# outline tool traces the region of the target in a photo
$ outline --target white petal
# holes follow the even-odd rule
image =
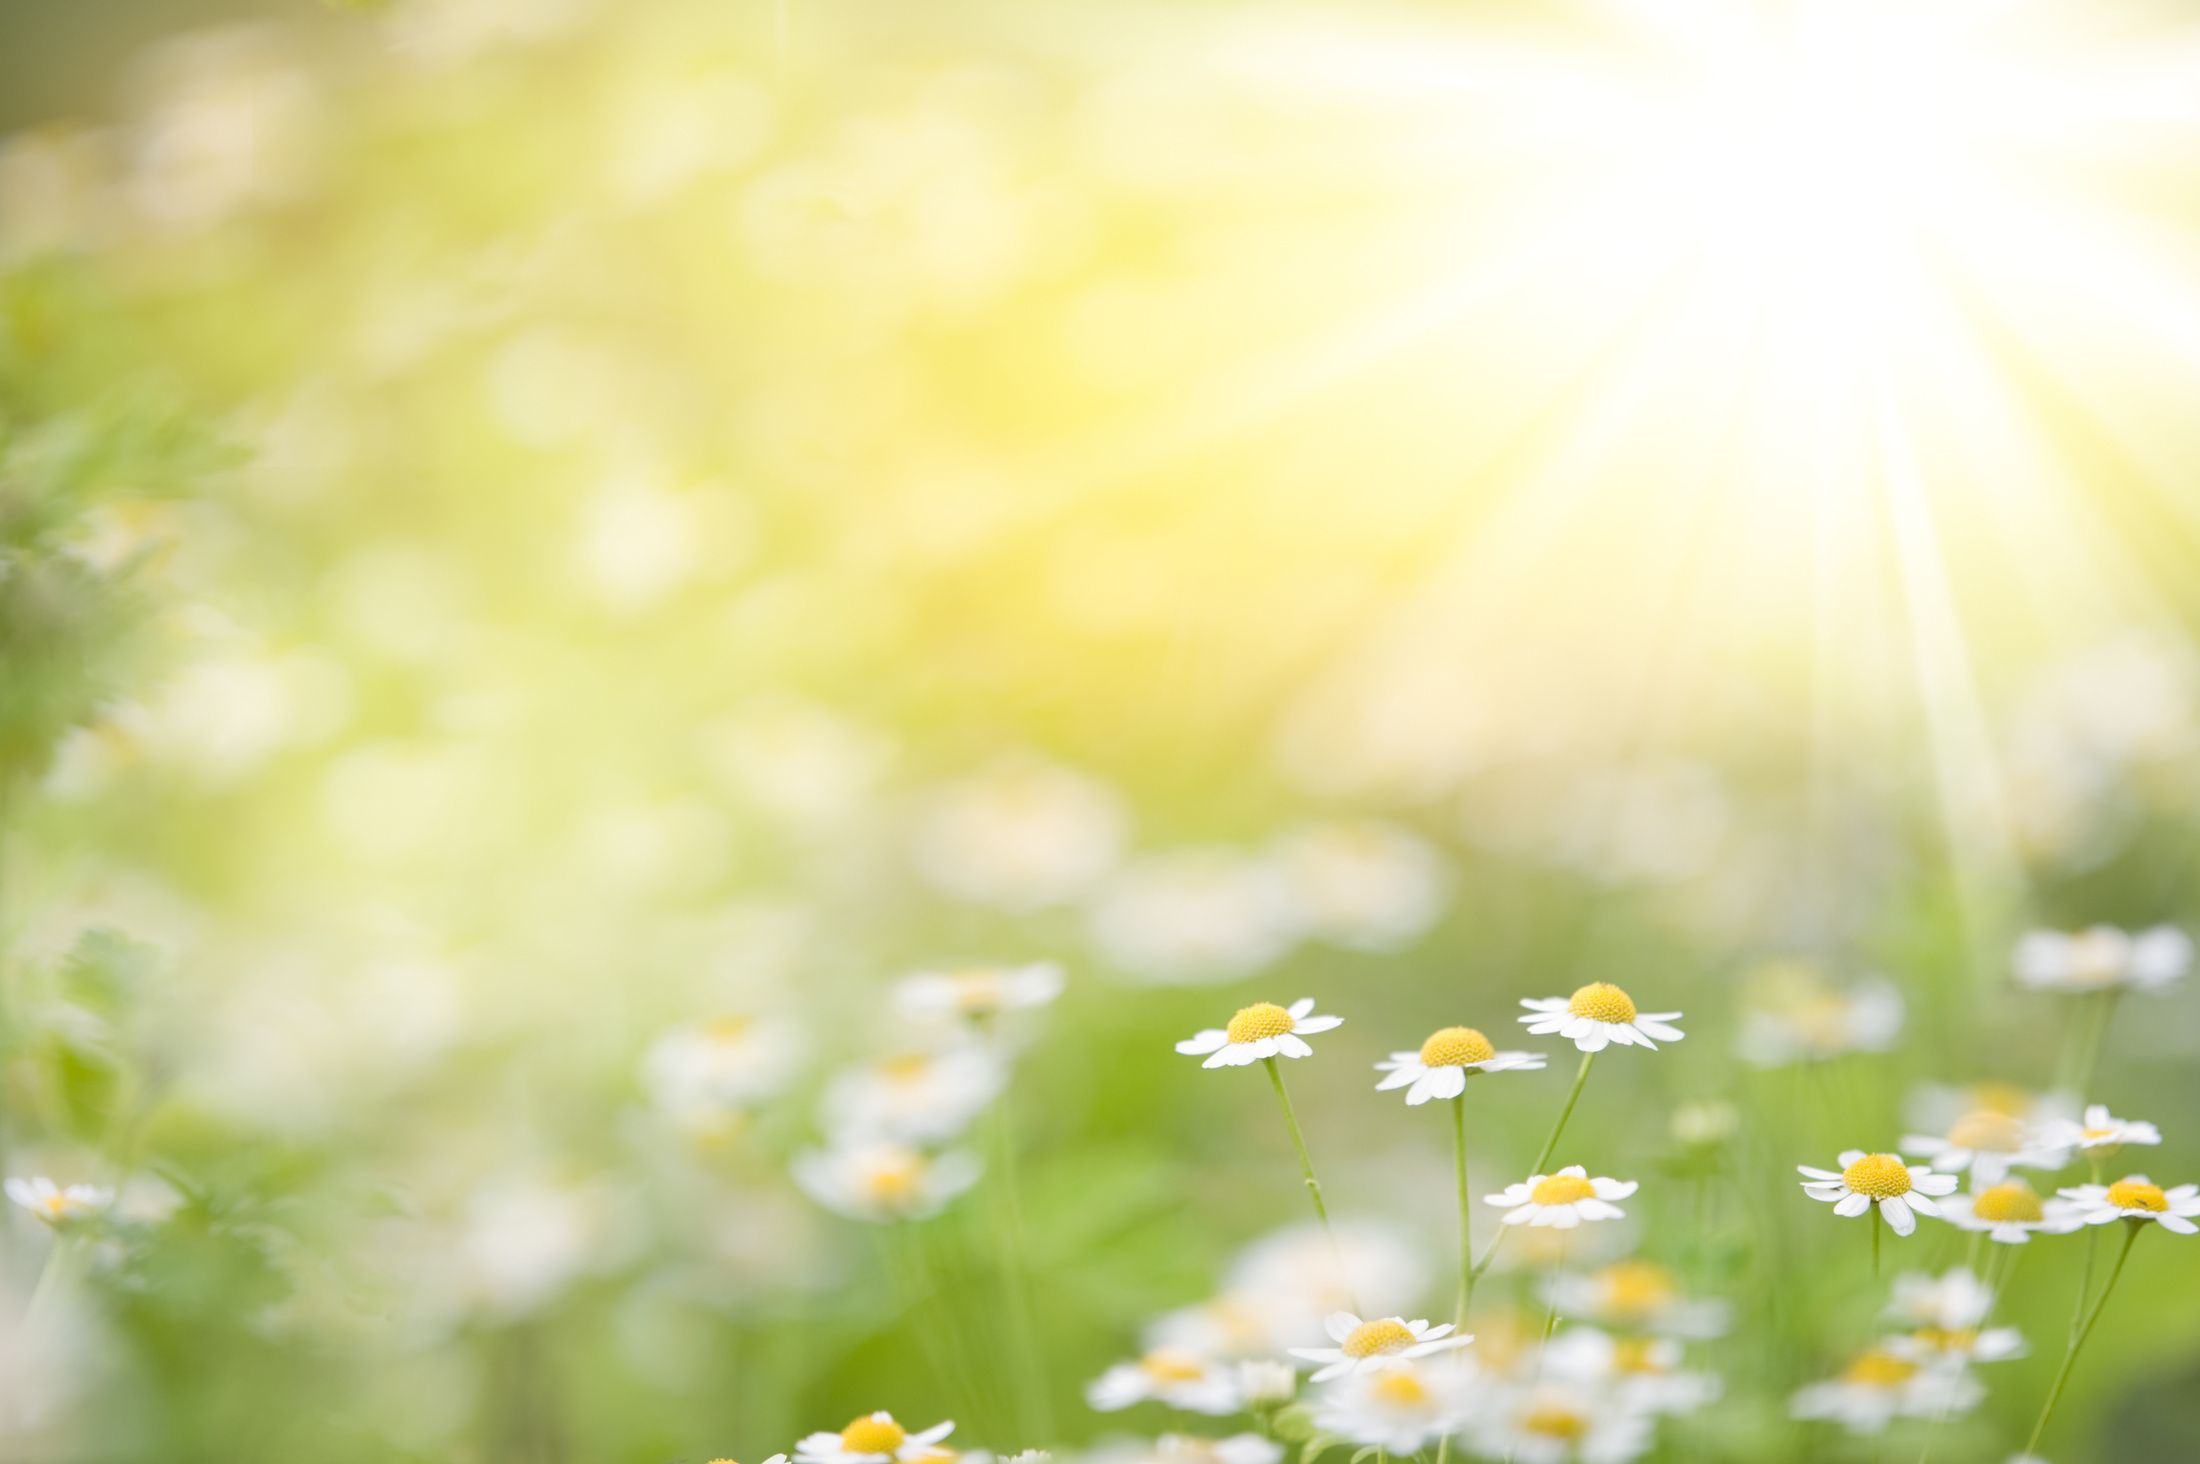
[[[1219,1029],[1204,1029],[1191,1038],[1177,1043],[1174,1048],[1177,1052],[1188,1055],[1196,1055],[1213,1052],[1228,1042],[1227,1032]]]
[[[1845,1217],[1853,1217],[1864,1213],[1870,1208],[1871,1200],[1868,1195],[1851,1192],[1842,1199],[1835,1207],[1835,1213]]]
[[[1294,1029],[1299,1034],[1318,1034],[1341,1026],[1343,1018],[1332,1015],[1313,1016],[1297,1023]]]
[[[1282,1054],[1295,1058],[1304,1058],[1310,1056],[1313,1050],[1311,1046],[1293,1034],[1283,1034],[1271,1039]]]
[[[1890,1197],[1879,1201],[1879,1212],[1899,1236],[1910,1236],[1916,1228],[1916,1221],[1907,1204],[1899,1197]]]
[[[1290,1016],[1296,1021],[1305,1017],[1313,1010],[1314,1000],[1310,997],[1304,997],[1292,1003],[1287,1009]]]

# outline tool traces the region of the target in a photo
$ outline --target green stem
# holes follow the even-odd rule
[[[1875,1207],[1868,1214],[1868,1225],[1871,1232],[1872,1266],[1874,1280],[1880,1279],[1881,1274],[1881,1255],[1882,1245],[1881,1230],[1883,1222]]]
[[[2085,1036],[2078,1066],[2072,1080],[2073,1095],[2081,1105],[2087,1100],[2098,1061],[2120,992],[2115,988],[2097,994],[2092,998],[2093,1008],[2085,1028]]]
[[[1459,1212],[1460,1282],[1455,1318],[1456,1326],[1464,1327],[1472,1297],[1475,1278],[1471,1248],[1471,1212],[1464,1115],[1464,1093],[1452,1102],[1454,1152]]]
[[[2100,1295],[2082,1327],[2071,1339],[2048,1395],[2023,1453],[2036,1456],[2039,1442],[2063,1392],[2077,1356],[2100,1318],[2144,1222],[2127,1220],[2125,1241]]]
[[[1558,1119],[1530,1171],[1531,1175],[1542,1175],[1580,1096],[1596,1053],[1584,1053],[1571,1090]]]
[[[1016,1411],[1027,1441],[1052,1439],[1051,1384],[1046,1371],[1044,1350],[1038,1339],[1025,1244],[1015,1145],[1006,1094],[996,1103],[995,1126],[997,1157],[995,1170],[999,1200],[996,1214],[1002,1241],[996,1258],[1007,1305],[1016,1367],[1024,1376]]]
[[[1339,1282],[1354,1314],[1359,1314],[1360,1308],[1348,1275],[1342,1251],[1336,1239],[1306,1143],[1288,1094],[1277,1058],[1262,1059],[1270,1077],[1301,1165],[1303,1178],[1332,1255]]]
[[[2100,1226],[2088,1226],[2086,1244],[2080,1282],[2066,1335],[2066,1343],[2077,1336],[2085,1312],[2095,1270],[2101,1230]],[[2102,1162],[2096,1155],[2090,1162],[2093,1184],[2101,1184]]]

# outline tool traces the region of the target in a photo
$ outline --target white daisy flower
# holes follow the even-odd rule
[[[2186,1184],[2165,1191],[2143,1175],[2131,1175],[2108,1185],[2088,1184],[2060,1190],[2059,1195],[2072,1202],[2076,1216],[2084,1224],[2104,1224],[2119,1219],[2155,1222],[2172,1233],[2191,1234],[2200,1229],[2190,1217],[2200,1216],[2200,1185]]]
[[[1806,1386],[1791,1397],[1790,1413],[1797,1418],[1833,1421],[1858,1434],[1879,1434],[1895,1417],[1935,1417],[1973,1407],[1985,1392],[1973,1376],[1958,1366],[1925,1364],[1876,1347],[1857,1356],[1837,1378]]]
[[[2074,1150],[2081,1154],[2106,1158],[2127,1144],[2158,1145],[2162,1139],[2155,1124],[2144,1121],[2120,1119],[2112,1116],[2105,1105],[2086,1106],[2081,1120],[2053,1119],[2040,1125],[2039,1139],[2042,1144],[2061,1150]]]
[[[1866,1214],[1876,1202],[1880,1215],[1902,1237],[1915,1232],[1914,1210],[1937,1217],[1940,1211],[1932,1198],[1952,1193],[1957,1182],[1953,1175],[1936,1174],[1929,1165],[1907,1165],[1897,1154],[1844,1151],[1837,1160],[1843,1167],[1839,1172],[1798,1165],[1804,1180],[1802,1187],[1811,1198],[1834,1203],[1836,1215],[1853,1217]]]
[[[1779,961],[1762,966],[1752,973],[1736,1046],[1743,1061],[1762,1067],[1829,1059],[1851,1053],[1885,1051],[1900,1033],[1905,1008],[1896,986],[1877,976],[1844,988],[1833,983],[1814,967],[1801,961]]]
[[[1971,1171],[1979,1183],[1991,1185],[2003,1179],[2012,1167],[2055,1169],[2067,1163],[2068,1151],[2042,1139],[2043,1132],[2020,1116],[1994,1108],[1979,1108],[1961,1115],[1942,1136],[1911,1134],[1904,1137],[1901,1148],[1921,1155],[1942,1173]]]
[[[1550,1175],[1536,1175],[1483,1199],[1486,1203],[1506,1210],[1502,1224],[1571,1229],[1583,1222],[1621,1219],[1625,1212],[1610,1201],[1626,1198],[1637,1190],[1638,1182],[1587,1177],[1585,1167],[1573,1164]]]
[[[1992,1241],[2005,1244],[2026,1244],[2033,1233],[2061,1234],[2077,1228],[2083,1223],[2068,1200],[2044,1200],[2025,1181],[2013,1179],[1972,1192],[1954,1193],[1941,1200],[1941,1218],[1967,1231],[1984,1231]]]
[[[885,1410],[857,1417],[838,1433],[818,1432],[799,1440],[795,1453],[796,1464],[914,1464],[946,1455],[948,1451],[936,1447],[938,1441],[952,1433],[954,1422],[948,1420],[916,1433],[910,1433]]]
[[[1234,1369],[1184,1348],[1158,1347],[1136,1360],[1111,1366],[1087,1387],[1087,1403],[1097,1411],[1117,1411],[1152,1400],[1189,1412],[1220,1416],[1240,1412],[1242,1400]]]
[[[685,1121],[704,1121],[773,1097],[792,1079],[801,1062],[803,1048],[799,1032],[784,1021],[726,1015],[706,1022],[672,1028],[655,1039],[642,1057],[641,1080],[654,1105],[669,1116]]]
[[[943,971],[920,971],[903,978],[893,990],[894,1004],[903,1015],[916,1019],[949,1019],[984,1027],[1004,1013],[1038,1008],[1051,1004],[1066,985],[1062,968],[1054,962],[1036,962],[1019,966],[999,967],[980,966]]]
[[[1645,1413],[1679,1413],[1693,1411],[1715,1400],[1720,1390],[1716,1376],[1683,1370],[1683,1344],[1672,1338],[1617,1337],[1593,1327],[1573,1326],[1553,1337],[1543,1350],[1542,1367],[1548,1376],[1604,1389],[1625,1408]]]
[[[1506,1387],[1478,1406],[1469,1434],[1475,1452],[1485,1458],[1510,1460],[1517,1464],[1622,1464],[1647,1452],[1654,1438],[1651,1416],[1628,1405],[1613,1391],[1577,1378],[1549,1374],[1527,1385]]]
[[[9,1199],[48,1225],[57,1226],[85,1218],[109,1207],[114,1197],[112,1189],[85,1184],[58,1185],[51,1178],[42,1175],[27,1178],[11,1177],[5,1180],[4,1191]]]
[[[1287,1009],[1272,1003],[1257,1003],[1238,1010],[1225,1029],[1203,1029],[1192,1038],[1176,1044],[1176,1051],[1188,1055],[1207,1055],[1202,1067],[1240,1066],[1277,1057],[1303,1058],[1311,1055],[1312,1047],[1303,1040],[1303,1036],[1327,1031],[1341,1025],[1341,1017],[1313,1014],[1314,998],[1302,998]]]
[[[1470,1335],[1456,1335],[1452,1323],[1431,1326],[1426,1319],[1407,1320],[1401,1317],[1364,1320],[1349,1311],[1336,1311],[1325,1319],[1325,1329],[1336,1347],[1289,1348],[1291,1356],[1320,1365],[1309,1380],[1318,1384],[1356,1371],[1370,1371],[1466,1346],[1473,1340]]]
[[[821,1103],[827,1124],[836,1131],[851,1135],[871,1135],[908,1143],[939,1143],[959,1135],[1002,1092],[1008,1073],[1000,1056],[971,1042],[934,1051],[899,1052],[840,1074],[828,1085]]]
[[[1546,1057],[1529,1051],[1496,1051],[1483,1033],[1471,1027],[1453,1026],[1434,1032],[1417,1051],[1392,1052],[1390,1059],[1374,1065],[1387,1075],[1376,1085],[1379,1092],[1407,1087],[1406,1102],[1415,1107],[1433,1099],[1453,1099],[1463,1095],[1467,1078],[1474,1073],[1543,1069]]]
[[[1545,1298],[1560,1314],[1626,1330],[1690,1338],[1709,1338],[1723,1333],[1730,1309],[1722,1300],[1687,1298],[1681,1293],[1677,1279],[1666,1268],[1638,1259],[1624,1259],[1593,1272],[1561,1271],[1551,1276],[1545,1287]]]
[[[1895,1278],[1886,1316],[1910,1329],[1904,1334],[1889,1338],[1883,1345],[1892,1354],[1918,1361],[1987,1362],[2021,1355],[2025,1347],[2021,1334],[2014,1327],[1983,1328],[1994,1304],[1994,1293],[1967,1268],[1957,1267],[1936,1278],[1926,1273],[1906,1273]]]
[[[1576,989],[1570,998],[1523,999],[1521,1004],[1531,1011],[1519,1019],[1533,1035],[1557,1034],[1571,1041],[1584,1053],[1596,1053],[1611,1044],[1638,1045],[1655,1051],[1656,1041],[1680,1041],[1684,1034],[1669,1024],[1682,1016],[1681,1012],[1639,1013],[1631,997],[1618,986],[1597,981]]]
[[[2024,936],[2016,947],[2013,964],[2017,984],[2034,989],[2073,992],[2119,989],[2158,990],[2183,978],[2192,961],[2193,943],[2183,931],[2165,925],[2134,933],[2098,924],[2080,932],[2034,931]]]
[[[1408,1362],[1374,1371],[1353,1371],[1335,1380],[1318,1396],[1312,1420],[1321,1433],[1402,1456],[1414,1454],[1462,1425],[1471,1405],[1471,1379],[1468,1370],[1445,1360]]]
[[[948,1202],[975,1183],[981,1170],[976,1158],[953,1150],[932,1157],[914,1148],[891,1141],[840,1140],[828,1148],[797,1155],[791,1168],[797,1184],[817,1202],[849,1218],[877,1222],[924,1218],[939,1212]]]
[[[1298,1386],[1297,1372],[1291,1365],[1271,1359],[1248,1359],[1237,1364],[1236,1377],[1240,1395],[1246,1408],[1257,1410],[1289,1403],[1295,1397]]]
[[[1088,918],[1093,940],[1110,963],[1142,981],[1158,985],[1212,985],[1237,980],[1272,964],[1300,938],[1299,917],[1280,875],[1270,861],[1229,848],[1199,846],[1144,855],[1120,870],[1090,902]]]
[[[1381,1314],[1401,1314],[1426,1292],[1431,1280],[1429,1265],[1415,1238],[1394,1226],[1366,1219],[1337,1222],[1334,1248],[1316,1223],[1292,1224],[1250,1243],[1225,1272],[1221,1298],[1200,1309],[1206,1329],[1228,1327],[1242,1344],[1256,1334],[1263,1339],[1258,1346],[1217,1355],[1272,1355],[1294,1346],[1320,1346],[1326,1340],[1325,1318],[1339,1309],[1364,1309]]]

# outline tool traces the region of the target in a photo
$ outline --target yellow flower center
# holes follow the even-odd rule
[[[1661,1267],[1643,1261],[1624,1261],[1608,1267],[1599,1278],[1606,1307],[1614,1312],[1637,1317],[1654,1314],[1667,1305],[1675,1295],[1676,1289],[1669,1274]]]
[[[931,1073],[935,1060],[927,1053],[910,1053],[892,1056],[880,1061],[879,1071],[892,1082],[905,1084],[920,1081]]]
[[[1943,1352],[1968,1354],[1975,1345],[1978,1334],[1975,1328],[1946,1329],[1934,1326],[1926,1326],[1917,1329],[1913,1335],[1918,1342]]]
[[[1569,1014],[1601,1022],[1619,1024],[1633,1021],[1637,1014],[1636,1006],[1626,992],[1616,986],[1600,981],[1579,987],[1568,1003]]]
[[[916,1196],[923,1176],[923,1159],[912,1151],[888,1155],[876,1160],[863,1177],[864,1190],[875,1202],[890,1206],[907,1202]]]
[[[1140,1361],[1141,1369],[1154,1381],[1166,1383],[1197,1381],[1205,1376],[1206,1368],[1200,1358],[1185,1350],[1173,1348],[1158,1348],[1146,1354]]]
[[[1879,1153],[1865,1155],[1846,1168],[1843,1173],[1844,1184],[1851,1191],[1879,1199],[1897,1197],[1908,1193],[1912,1188],[1912,1182],[1906,1166],[1897,1155]]]
[[[1654,1344],[1647,1338],[1622,1338],[1616,1342],[1613,1355],[1613,1364],[1616,1371],[1625,1374],[1655,1374],[1663,1371],[1655,1353]]]
[[[1240,1010],[1229,1021],[1226,1031],[1230,1043],[1247,1043],[1292,1032],[1295,1022],[1289,1012],[1277,1004],[1263,1002],[1254,1004]]]
[[[1364,1321],[1354,1328],[1340,1344],[1342,1351],[1349,1357],[1359,1359],[1395,1352],[1413,1344],[1414,1335],[1401,1321],[1394,1319]]]
[[[857,1418],[845,1427],[841,1434],[842,1447],[846,1452],[860,1454],[880,1454],[891,1453],[901,1447],[907,1438],[906,1431],[888,1415],[865,1415]]]
[[[1543,1403],[1532,1408],[1521,1417],[1520,1426],[1524,1432],[1561,1440],[1579,1440],[1588,1430],[1588,1419],[1580,1412],[1556,1403]]]
[[[1420,1051],[1420,1061],[1428,1067],[1461,1066],[1488,1061],[1494,1056],[1494,1047],[1483,1033],[1470,1027],[1456,1026],[1442,1029],[1431,1035],[1424,1043]]]
[[[2160,1187],[2142,1179],[2126,1178],[2108,1186],[2106,1197],[2110,1204],[2121,1209],[2140,1209],[2155,1213],[2166,1212],[2168,1207],[2165,1193]]]
[[[1917,1364],[1875,1348],[1861,1354],[1844,1370],[1843,1379],[1848,1382],[1872,1386],[1893,1387],[1909,1381],[1918,1371]]]
[[[1983,1083],[1970,1088],[1969,1095],[1974,1109],[2000,1113],[2021,1118],[2029,1111],[2031,1104],[2029,1095],[2021,1087],[2006,1083]]]
[[[1430,1400],[1425,1386],[1410,1371],[1394,1370],[1382,1373],[1369,1389],[1372,1396],[1386,1403],[1404,1406],[1424,1404]]]
[[[722,1044],[736,1043],[747,1037],[755,1026],[751,1019],[741,1016],[722,1016],[707,1022],[704,1033],[713,1041]]]
[[[1568,1205],[1593,1196],[1594,1188],[1590,1180],[1581,1176],[1561,1174],[1546,1177],[1537,1181],[1531,1191],[1531,1200],[1538,1205]]]
[[[1982,1108],[1965,1115],[1949,1131],[1949,1141],[1958,1147],[1978,1151],[2012,1154],[2022,1147],[2024,1133],[2022,1121],[2007,1113]]]
[[[999,972],[987,969],[975,969],[957,973],[953,978],[955,1004],[962,1013],[975,1018],[994,1014],[1002,1004],[1005,988]]]
[[[65,1218],[71,1210],[71,1201],[64,1193],[56,1193],[42,1198],[41,1204],[47,1217],[54,1220]]]
[[[2044,1219],[2044,1206],[2040,1197],[2026,1182],[2014,1180],[1993,1186],[1976,1194],[1972,1202],[1973,1213],[1978,1219],[1991,1222],[2036,1222]]]

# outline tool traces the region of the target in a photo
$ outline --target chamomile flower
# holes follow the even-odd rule
[[[1417,1051],[1393,1052],[1389,1060],[1374,1065],[1387,1075],[1376,1085],[1379,1092],[1407,1087],[1406,1104],[1416,1107],[1433,1099],[1452,1099],[1463,1095],[1467,1078],[1474,1073],[1542,1069],[1546,1059],[1541,1053],[1495,1050],[1483,1032],[1470,1027],[1456,1026],[1436,1030]]]
[[[1317,1384],[1354,1372],[1370,1371],[1469,1345],[1473,1337],[1456,1334],[1452,1324],[1431,1325],[1427,1320],[1393,1317],[1364,1320],[1350,1312],[1338,1311],[1325,1318],[1325,1329],[1336,1347],[1290,1348],[1291,1356],[1320,1365],[1310,1378]]]
[[[1940,1213],[1933,1197],[1948,1195],[1958,1183],[1953,1175],[1936,1174],[1929,1165],[1906,1165],[1899,1155],[1851,1150],[1839,1155],[1840,1172],[1798,1165],[1804,1180],[1802,1187],[1811,1198],[1834,1203],[1836,1214],[1845,1217],[1863,1216],[1876,1204],[1880,1214],[1899,1236],[1908,1236],[1916,1230],[1913,1210],[1936,1216]]]
[[[2081,1120],[2054,1119],[2040,1125],[2039,1140],[2045,1145],[2094,1157],[2108,1157],[2127,1144],[2158,1145],[2161,1141],[2159,1130],[2152,1122],[2121,1119],[2112,1116],[2105,1105],[2086,1106]]]
[[[2104,1224],[2120,1219],[2155,1222],[2172,1233],[2191,1234],[2200,1230],[2190,1217],[2200,1216],[2200,1185],[2185,1184],[2165,1191],[2143,1175],[2131,1175],[2107,1185],[2089,1184],[2059,1190],[2059,1194],[2073,1204],[2073,1212],[2083,1224]]]
[[[1553,1337],[1543,1350],[1542,1367],[1549,1377],[1574,1381],[1607,1391],[1623,1406],[1646,1413],[1685,1413],[1710,1403],[1719,1394],[1719,1381],[1714,1375],[1684,1370],[1682,1344],[1673,1338],[1617,1337],[1593,1327],[1573,1326]]]
[[[2098,924],[2079,932],[2035,931],[2024,936],[2016,947],[2013,965],[2017,984],[2034,989],[2067,992],[2085,992],[2121,989],[2158,990],[2182,979],[2191,963],[2194,943],[2183,931],[2165,925],[2134,933]]]
[[[937,1212],[976,1181],[980,1167],[973,1157],[952,1150],[933,1157],[906,1145],[888,1141],[843,1139],[829,1148],[797,1155],[791,1168],[797,1184],[817,1202],[849,1218],[878,1222],[925,1218]]]
[[[1306,827],[1282,839],[1274,858],[1308,935],[1340,945],[1369,950],[1394,950],[1419,937],[1441,914],[1446,882],[1443,860],[1432,844],[1403,828],[1372,821],[1353,821]]]
[[[822,1106],[828,1125],[841,1133],[870,1135],[910,1143],[938,1143],[957,1136],[1001,1093],[1007,1079],[1003,1058],[973,1042],[934,1051],[919,1050],[894,1053],[843,1073],[828,1084]]]
[[[86,1218],[107,1208],[113,1202],[113,1190],[86,1184],[59,1185],[47,1176],[34,1176],[29,1178],[11,1177],[5,1181],[4,1192],[9,1199],[49,1226],[58,1226]]]
[[[1535,1035],[1555,1033],[1573,1042],[1583,1053],[1594,1053],[1612,1044],[1637,1045],[1655,1051],[1657,1041],[1678,1042],[1685,1034],[1669,1024],[1682,1016],[1680,1012],[1640,1013],[1626,991],[1607,982],[1594,982],[1577,989],[1570,997],[1521,1000],[1530,1013],[1518,1019]]]
[[[1666,1268],[1638,1259],[1624,1259],[1590,1273],[1562,1271],[1550,1277],[1544,1296],[1559,1314],[1626,1330],[1689,1338],[1706,1338],[1719,1335],[1726,1327],[1729,1307],[1720,1300],[1688,1298],[1681,1293],[1677,1279]]]
[[[1324,1434],[1401,1455],[1414,1453],[1457,1429],[1467,1416],[1471,1401],[1471,1384],[1467,1370],[1446,1359],[1411,1361],[1373,1371],[1353,1371],[1335,1380],[1320,1394],[1312,1414],[1315,1427]]]
[[[1896,1278],[1886,1316],[1909,1330],[1882,1343],[1894,1355],[1921,1361],[1989,1362],[2017,1356],[2025,1350],[2022,1335],[2013,1327],[1984,1328],[1994,1303],[1994,1293],[1967,1269],[1959,1266],[1938,1277],[1923,1273],[1906,1273]]]
[[[1979,1182],[1990,1185],[2004,1178],[2012,1167],[2059,1169],[2067,1160],[2067,1151],[2042,1139],[2043,1132],[2018,1115],[1990,1108],[1978,1108],[1960,1115],[1943,1135],[1912,1134],[1904,1136],[1902,1149],[1922,1155],[1939,1172],[1971,1171]]]
[[[1653,1426],[1649,1415],[1624,1403],[1615,1392],[1581,1379],[1551,1373],[1525,1386],[1506,1387],[1479,1407],[1469,1433],[1473,1451],[1487,1458],[1510,1460],[1517,1464],[1622,1464],[1645,1453],[1653,1442]]]
[[[1202,1067],[1240,1066],[1277,1057],[1301,1058],[1312,1055],[1312,1047],[1303,1040],[1304,1036],[1327,1031],[1341,1025],[1341,1017],[1313,1014],[1314,999],[1308,996],[1286,1008],[1267,1001],[1250,1005],[1235,1013],[1225,1029],[1204,1029],[1191,1038],[1176,1044],[1176,1051],[1188,1055],[1207,1055]]]
[[[803,1057],[800,1033],[784,1020],[730,1015],[671,1029],[652,1042],[641,1062],[641,1080],[658,1109],[679,1120],[700,1120],[724,1111],[745,1107],[776,1095],[792,1079]]]
[[[950,1420],[915,1433],[908,1432],[889,1412],[881,1411],[856,1417],[840,1433],[818,1432],[799,1440],[795,1453],[796,1464],[916,1464],[948,1454],[935,1445],[954,1430]]]
[[[1747,1000],[1736,1045],[1742,1060],[1760,1068],[1829,1059],[1850,1053],[1884,1051],[1891,1045],[1901,1029],[1905,1008],[1897,988],[1883,978],[1870,978],[1845,987],[1834,983],[1815,967],[1800,961],[1778,961],[1758,968],[1749,979]]]
[[[1248,1359],[1236,1365],[1236,1380],[1241,1400],[1246,1408],[1256,1410],[1280,1406],[1290,1402],[1296,1395],[1298,1384],[1297,1372],[1291,1365],[1271,1359]]]
[[[2082,1224],[2069,1201],[2058,1199],[2045,1200],[2028,1184],[2017,1178],[1973,1191],[1950,1194],[1941,1201],[1941,1218],[1967,1231],[1984,1231],[1992,1241],[2004,1244],[2026,1244],[2034,1233],[2056,1234],[2074,1230]]]
[[[1239,1412],[1242,1400],[1234,1369],[1184,1348],[1156,1347],[1137,1360],[1112,1365],[1087,1387],[1087,1403],[1097,1411],[1117,1411],[1152,1400],[1188,1412],[1220,1416]]]
[[[902,979],[893,990],[893,1003],[903,1015],[917,1019],[947,1019],[983,1028],[1005,1013],[1045,1007],[1059,996],[1065,984],[1061,967],[1051,961],[1007,967],[982,966],[916,972]]]
[[[1485,1203],[1504,1209],[1502,1224],[1571,1229],[1585,1222],[1621,1219],[1625,1212],[1610,1202],[1630,1196],[1638,1189],[1638,1182],[1587,1176],[1585,1167],[1573,1164],[1550,1175],[1536,1175],[1485,1198]]]
[[[1335,1224],[1333,1247],[1318,1224],[1293,1224],[1254,1241],[1241,1252],[1225,1273],[1222,1297],[1202,1309],[1210,1329],[1217,1322],[1237,1331],[1252,1322],[1266,1340],[1255,1352],[1269,1355],[1296,1346],[1320,1346],[1326,1338],[1325,1320],[1332,1312],[1363,1307],[1378,1314],[1401,1313],[1425,1292],[1431,1278],[1425,1258],[1408,1234],[1385,1223],[1356,1219]]]
[[[1855,1357],[1838,1377],[1804,1387],[1791,1397],[1790,1411],[1796,1418],[1834,1421],[1856,1434],[1878,1434],[1896,1417],[1931,1417],[1970,1408],[1983,1396],[1983,1388],[1968,1372],[1957,1366],[1923,1363],[1876,1346]]]

